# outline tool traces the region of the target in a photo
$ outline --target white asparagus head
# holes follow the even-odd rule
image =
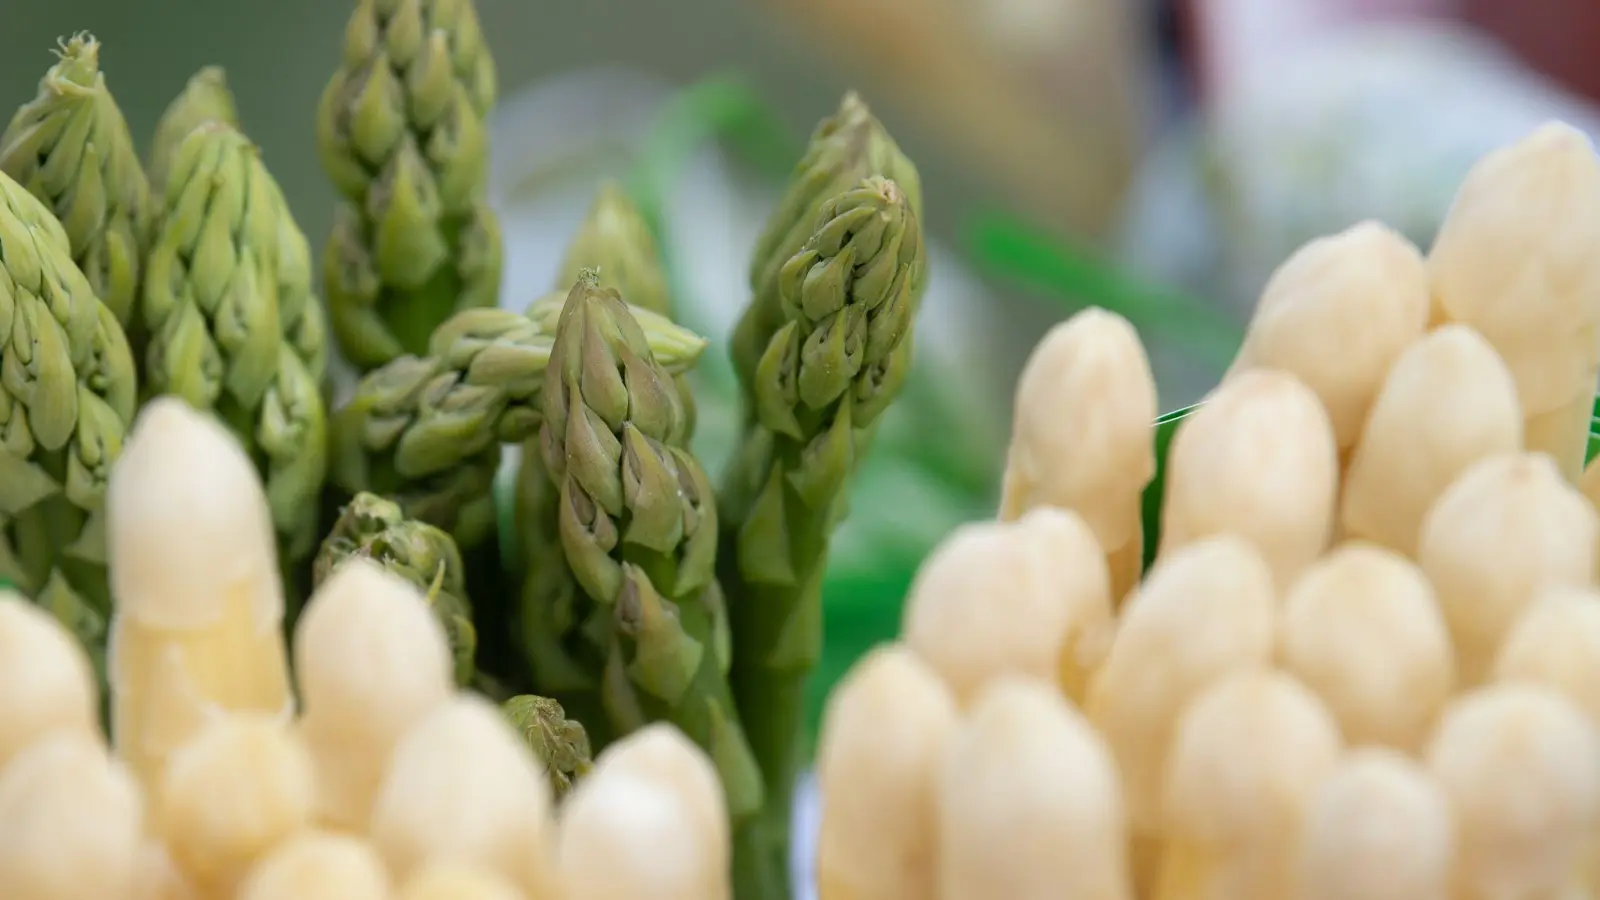
[[[98,738],[98,694],[90,662],[81,645],[50,614],[13,592],[0,590],[0,770],[22,748],[49,733],[62,732]]]
[[[902,633],[908,646],[944,678],[960,701],[969,701],[990,680],[1005,673],[1019,673],[1046,680],[1080,684],[1103,646],[1112,622],[1109,581],[1103,553],[1091,530],[1074,512],[1038,507],[1016,522],[979,522],[962,525],[937,546],[916,574],[905,609]]]
[[[1481,335],[1465,325],[1451,325],[1435,330],[1409,347],[1393,365],[1372,407],[1360,442],[1346,467],[1340,519],[1346,536],[1375,542],[1414,557],[1424,516],[1447,486],[1474,461],[1495,454],[1522,450],[1522,416],[1513,380],[1503,361]]]
[[[716,846],[715,836],[704,829],[685,826],[696,821],[696,799],[684,795],[673,783],[619,767],[597,767],[562,803],[558,833],[557,865],[563,897],[587,900],[632,900],[646,896],[663,900],[727,900],[731,895],[726,847]]]
[[[1496,662],[1495,680],[1506,682],[1528,682],[1545,685],[1561,692],[1585,711],[1592,721],[1600,724],[1600,589],[1561,585],[1545,589],[1519,618],[1502,645]]]
[[[308,829],[285,840],[256,864],[245,878],[235,896],[237,900],[389,900],[389,879],[381,858],[365,840],[351,835]]]
[[[1416,753],[1454,687],[1454,657],[1450,637],[1429,581],[1409,559],[1375,544],[1352,542],[1338,547],[1307,569],[1286,598],[1281,629],[1281,655],[1284,665],[1326,702],[1340,723],[1344,737],[1353,744],[1380,744]]]
[[[1090,684],[1086,710],[1112,747],[1122,772],[1132,826],[1137,833],[1152,834],[1159,828],[1159,801],[1167,755],[1179,715],[1194,695],[1230,670],[1270,662],[1274,651],[1277,612],[1271,572],[1257,550],[1242,538],[1225,534],[1191,543],[1158,560],[1126,606],[1107,659]]]
[[[1326,408],[1341,452],[1355,445],[1369,410],[1390,367],[1406,347],[1422,336],[1427,324],[1429,305],[1428,272],[1421,252],[1402,235],[1376,221],[1366,221],[1331,236],[1316,238],[1299,249],[1272,274],[1258,302],[1245,338],[1228,375],[1259,367],[1280,369],[1296,376],[1317,394]]]
[[[1304,817],[1317,787],[1338,762],[1343,748],[1336,720],[1316,695],[1289,674],[1257,666],[1222,677],[1197,697],[1181,716],[1168,761],[1163,790],[1162,815],[1166,840],[1157,898],[1293,896],[1298,867],[1296,858]]]
[[[309,825],[313,798],[313,774],[309,753],[287,721],[261,713],[229,713],[214,720],[169,758],[156,798],[157,824],[175,861],[202,893],[231,892],[251,866],[282,840]]]
[[[1551,459],[1543,454],[1502,454],[1479,461],[1467,470],[1443,494],[1425,519],[1418,554],[1419,563],[1433,584],[1455,645],[1462,684],[1477,685],[1488,677],[1498,650],[1518,617],[1541,590],[1557,585],[1586,586],[1594,580],[1600,516],[1570,484],[1563,480]]]
[[[188,876],[177,863],[165,841],[157,836],[147,835],[140,849],[137,880],[133,893],[133,900],[197,900],[198,893]]]
[[[137,884],[144,823],[143,802],[136,783],[120,763],[111,758],[101,742],[80,732],[62,731],[45,736],[16,753],[0,774],[0,893],[8,900],[82,900],[86,898],[130,898]]]
[[[464,692],[433,709],[412,725],[396,744],[373,809],[369,833],[394,874],[402,880],[416,867],[433,861],[453,861],[485,866],[508,877],[531,897],[542,897],[549,888],[550,786],[533,754],[491,703]]]
[[[955,700],[943,681],[912,652],[899,644],[876,648],[861,659],[834,689],[825,708],[817,753],[817,771],[823,799],[816,862],[819,900],[917,900],[935,896],[935,856],[937,848],[938,787],[947,741],[959,723]]]
[[[1278,370],[1250,369],[1223,382],[1201,407],[1179,426],[1169,449],[1162,512],[1162,554],[1202,538],[1225,533],[1235,533],[1255,543],[1273,571],[1278,587],[1284,588],[1327,547],[1331,536],[1339,478],[1339,463],[1331,423],[1316,393],[1290,374]]]
[[[301,729],[313,754],[317,777],[318,820],[343,828],[364,828],[390,752],[405,729],[453,695],[452,665],[446,637],[422,594],[413,586],[365,559],[354,559],[339,567],[315,592],[300,617],[294,639],[294,659],[302,706]]]
[[[1128,864],[1125,810],[1112,754],[1089,722],[1047,683],[1007,676],[986,689],[951,739],[939,789],[938,895],[943,900],[1126,900],[1133,895]]]
[[[244,592],[253,616],[262,628],[277,628],[284,612],[274,532],[264,490],[256,469],[236,439],[217,420],[174,397],[159,397],[142,407],[110,478],[106,498],[110,578],[116,613],[157,629],[201,630],[221,616],[225,594]]]
[[[1576,706],[1552,689],[1530,684],[1496,684],[1460,696],[1448,707],[1426,754],[1427,765],[1449,799],[1457,822],[1458,842],[1455,896],[1464,900],[1490,900],[1507,897],[1552,897],[1569,883],[1600,812],[1600,770],[1594,763],[1600,752],[1594,728]]]
[[[1087,308],[1049,330],[1036,346],[1025,365],[1017,387],[1000,518],[1015,519],[1034,506],[1053,506],[1075,510],[1089,524],[1107,551],[1114,551],[1139,535],[1139,495],[1156,473],[1152,425],[1159,412],[1155,381],[1146,352],[1134,327],[1123,317],[1100,308]]]
[[[461,863],[441,862],[428,864],[416,870],[396,894],[396,900],[564,900],[558,897],[525,897],[510,879],[490,869]]]
[[[1448,900],[1455,857],[1454,821],[1444,792],[1425,769],[1403,753],[1387,748],[1362,748],[1350,752],[1318,786],[1306,815],[1299,856],[1298,900]]]
[[[1564,405],[1576,394],[1593,395],[1600,353],[1600,163],[1588,138],[1579,129],[1553,121],[1516,143],[1485,155],[1471,170],[1459,190],[1430,250],[1429,265],[1435,298],[1449,320],[1473,325],[1500,351],[1515,378],[1524,412],[1531,417]]]
[[[652,781],[671,786],[690,806],[696,819],[696,828],[710,836],[712,846],[729,848],[731,840],[723,786],[710,757],[676,727],[664,722],[654,722],[610,744],[596,760],[591,774],[603,768],[619,770]]]

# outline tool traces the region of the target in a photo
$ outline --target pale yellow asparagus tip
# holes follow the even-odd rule
[[[1345,738],[1353,744],[1380,744],[1416,753],[1453,688],[1454,658],[1450,638],[1430,584],[1413,563],[1396,553],[1372,544],[1350,543],[1337,548],[1307,570],[1286,599],[1281,637],[1283,662],[1289,670],[1320,695],[1336,715]]]
[[[303,709],[300,725],[317,769],[317,818],[332,827],[364,829],[391,750],[407,728],[453,695],[452,665],[446,637],[422,594],[413,586],[364,559],[354,559],[338,568],[315,592],[300,619],[294,639],[294,658]]]
[[[1270,278],[1257,304],[1244,341],[1228,375],[1256,368],[1277,368],[1295,375],[1316,393],[1326,408],[1341,452],[1356,445],[1367,413],[1390,367],[1406,347],[1422,336],[1427,324],[1429,299],[1428,273],[1422,255],[1408,239],[1380,223],[1367,221],[1334,235],[1313,240],[1296,251]]]
[[[9,591],[0,591],[0,771],[10,758],[32,742],[49,733],[64,732],[99,739],[98,698],[90,663],[81,646],[49,613]]]
[[[1520,142],[1487,155],[1469,173],[1439,231],[1429,257],[1434,296],[1444,318],[1477,327],[1503,357],[1515,379],[1525,421],[1527,449],[1551,454],[1565,478],[1576,483],[1582,470],[1591,402],[1600,368],[1600,163],[1587,136],[1563,123],[1549,123]]]
[[[1594,507],[1600,510],[1600,456],[1586,465],[1579,483],[1579,489]]]
[[[309,753],[289,725],[274,716],[258,713],[235,713],[218,718],[170,757],[157,798],[157,822],[174,860],[204,895],[230,892],[253,864],[282,840],[308,825],[313,801],[313,775]]]
[[[1326,777],[1314,795],[1306,817],[1299,857],[1298,900],[1448,900],[1455,855],[1454,822],[1444,793],[1428,772],[1402,753],[1384,748],[1366,748],[1353,751]]]
[[[1363,434],[1346,469],[1340,519],[1346,536],[1373,541],[1414,558],[1423,518],[1441,493],[1472,463],[1491,454],[1517,452],[1522,448],[1522,418],[1513,380],[1504,363],[1479,333],[1465,326],[1453,325],[1433,331],[1404,352],[1389,373],[1370,412]]]
[[[1270,570],[1252,545],[1240,538],[1225,535],[1194,542],[1157,561],[1126,607],[1106,661],[1090,685],[1087,713],[1105,736],[1119,761],[1128,801],[1131,825],[1136,835],[1154,836],[1160,827],[1160,794],[1167,756],[1179,715],[1195,695],[1230,670],[1269,662],[1274,652],[1277,609]]]
[[[1235,533],[1254,541],[1273,571],[1277,586],[1283,590],[1325,549],[1330,541],[1339,476],[1339,460],[1330,421],[1317,395],[1293,376],[1277,370],[1252,369],[1226,380],[1205,403],[1178,428],[1169,450],[1163,504],[1162,554],[1213,534]]]
[[[387,900],[389,893],[388,875],[379,856],[364,840],[348,835],[308,830],[287,839],[256,864],[246,877],[235,896],[237,900]]]
[[[1314,693],[1287,674],[1262,667],[1233,673],[1214,684],[1194,701],[1181,718],[1169,760],[1163,795],[1163,815],[1166,839],[1156,900],[1209,897],[1292,897],[1298,868],[1296,857],[1305,813],[1318,786],[1339,760],[1343,748],[1336,720]]]
[[[1009,676],[990,685],[952,737],[939,786],[938,894],[942,900],[987,900],[1002,897],[1020,900],[1123,900],[1133,897],[1127,857],[1125,807],[1112,754],[1087,720],[1047,683]]]
[[[432,863],[417,869],[396,895],[397,900],[566,900],[556,896],[525,897],[510,880],[492,870],[460,863]]]
[[[283,602],[272,525],[263,490],[253,465],[234,438],[216,421],[173,398],[158,398],[144,407],[109,482],[107,506],[111,585],[116,598],[107,665],[113,698],[112,722],[115,747],[149,790],[159,778],[167,755],[194,736],[210,717],[228,709],[287,714],[292,708],[286,652],[281,629]]]
[[[908,646],[944,678],[961,702],[970,701],[990,679],[1005,673],[1018,673],[1052,681],[1064,676],[1079,694],[1087,672],[1102,654],[1112,622],[1108,576],[1104,556],[1094,534],[1076,513],[1039,507],[1015,523],[979,522],[962,525],[938,546],[916,574],[905,609],[902,632]]]
[[[618,767],[598,768],[567,797],[561,809],[557,856],[562,896],[587,900],[633,900],[646,896],[663,900],[726,900],[730,895],[726,846],[717,846],[716,836],[697,826],[697,800],[683,795],[673,784]]]
[[[675,727],[658,721],[646,726],[611,744],[597,758],[594,771],[616,770],[669,787],[689,806],[696,822],[694,829],[709,837],[708,846],[723,853],[724,867],[731,848],[725,797],[721,781],[709,756]]]
[[[937,843],[938,782],[947,740],[959,723],[954,698],[938,676],[905,647],[892,645],[875,649],[856,664],[830,696],[824,713],[817,754],[817,769],[823,801],[816,862],[819,900],[917,900],[935,896],[935,863]]]
[[[1600,516],[1560,474],[1547,454],[1504,454],[1477,462],[1444,492],[1424,522],[1418,557],[1423,570],[1433,584],[1455,644],[1461,683],[1475,686],[1488,677],[1499,649],[1518,617],[1542,589],[1562,585],[1580,587],[1593,582],[1600,531]]]
[[[0,895],[9,900],[83,900],[89,898],[116,900],[131,896],[137,882],[144,822],[142,800],[135,781],[97,739],[78,732],[62,731],[44,737],[16,753],[0,775]]]
[[[141,848],[138,866],[137,881],[133,894],[134,900],[198,900],[198,892],[174,859],[164,840],[147,836]]]
[[[1013,426],[1004,479],[1000,518],[1013,520],[1037,505],[1071,508],[1085,519],[1115,564],[1112,574],[1115,598],[1120,599],[1137,579],[1141,554],[1140,495],[1156,471],[1151,425],[1158,413],[1157,389],[1148,358],[1134,327],[1126,319],[1100,308],[1089,308],[1052,328],[1036,346],[1025,366],[1016,391]]]
[[[1581,708],[1596,722],[1600,722],[1600,592],[1593,588],[1562,585],[1544,590],[1517,621],[1502,645],[1496,663],[1495,680],[1543,684],[1561,692]]]
[[[1574,881],[1576,867],[1600,809],[1600,770],[1594,765],[1599,752],[1593,726],[1574,704],[1553,690],[1536,685],[1500,684],[1480,689],[1457,698],[1446,711],[1426,755],[1428,767],[1448,796],[1457,821],[1458,849],[1454,880],[1459,900],[1492,900],[1509,897],[1556,897]]]
[[[550,886],[548,847],[552,798],[546,777],[526,745],[490,702],[464,692],[434,708],[411,726],[396,744],[373,808],[371,836],[397,878],[404,880],[414,868],[430,862],[451,861],[484,866],[509,878],[532,898],[544,898]]]

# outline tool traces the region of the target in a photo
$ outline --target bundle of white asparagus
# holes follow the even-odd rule
[[[547,778],[523,742],[488,701],[455,690],[445,635],[417,590],[362,559],[347,563],[318,589],[299,620],[292,647],[299,700],[291,692],[273,525],[255,467],[227,430],[178,401],[162,399],[145,406],[110,480],[107,530],[116,605],[109,672],[113,730],[109,743],[98,725],[99,700],[86,654],[49,614],[13,595],[0,594],[0,898],[7,900],[411,900],[726,900],[728,839],[719,780],[704,753],[668,725],[647,728],[606,750],[587,779],[554,811]]]
[[[1307,244],[1267,285],[1235,364],[1212,394],[1179,425],[1165,460],[1160,547],[1141,579],[1140,497],[1156,468],[1150,422],[1157,397],[1145,352],[1129,324],[1106,311],[1086,310],[1044,336],[1020,381],[1000,520],[963,526],[925,562],[906,605],[902,642],[872,652],[832,696],[818,757],[823,803],[817,879],[822,900],[1575,900],[1600,896],[1600,589],[1596,585],[1600,471],[1582,472],[1600,355],[1600,164],[1584,135],[1556,123],[1484,159],[1469,175],[1427,257],[1396,233],[1372,222]]]

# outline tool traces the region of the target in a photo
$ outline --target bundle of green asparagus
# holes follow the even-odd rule
[[[541,763],[553,797],[592,795],[573,821],[607,822],[617,785],[600,785],[597,763],[666,727],[702,755],[719,783],[693,797],[711,828],[715,884],[733,871],[744,900],[786,897],[789,798],[800,763],[803,685],[821,650],[821,581],[850,480],[905,377],[925,274],[918,173],[854,94],[815,133],[751,260],[750,304],[732,340],[747,413],[729,472],[708,473],[691,449],[696,407],[688,376],[709,342],[676,323],[658,239],[622,186],[603,184],[547,295],[498,306],[502,240],[487,199],[487,118],[496,95],[495,68],[471,0],[358,0],[316,117],[315,143],[341,199],[320,267],[219,69],[200,68],[163,112],[143,161],[101,70],[101,44],[86,34],[71,38],[0,139],[0,578],[76,636],[94,669],[117,756],[159,806],[185,806],[166,827],[177,869],[203,893],[233,889],[268,846],[266,834],[192,836],[183,816],[204,816],[201,782],[170,797],[160,787],[192,742],[255,748],[290,781],[303,753],[340,774],[311,800],[257,797],[263,822],[373,828],[374,740],[392,741],[420,706],[398,697],[344,722],[325,711],[379,700],[336,673],[332,638],[286,658],[284,634],[313,645],[320,629],[380,638],[405,603],[429,611],[448,655],[447,685],[488,699]],[[259,482],[266,517],[152,474],[122,449],[136,416],[174,418],[177,403],[236,444],[226,457]],[[350,652],[408,685],[435,678],[432,639],[411,634],[417,659],[388,658],[375,642]],[[285,871],[324,864],[355,873],[363,850],[295,839]],[[159,535],[205,529],[231,523],[207,563],[177,561]],[[508,446],[521,454],[509,516],[493,488]],[[107,480],[123,487],[121,549],[108,549]],[[334,398],[327,371],[334,351],[359,374],[350,396]],[[297,738],[267,721],[294,709],[290,677],[300,682]],[[216,755],[191,777],[223,778],[240,764]],[[213,707],[246,717],[206,739]],[[592,834],[572,852],[602,853]]]

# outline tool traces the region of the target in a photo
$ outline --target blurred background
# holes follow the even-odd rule
[[[1600,3],[1595,0],[702,0],[476,0],[500,72],[501,98],[494,123],[494,198],[507,227],[504,305],[519,308],[552,286],[557,257],[602,176],[621,176],[660,229],[683,322],[720,341],[745,301],[747,254],[810,129],[851,88],[865,97],[923,172],[933,273],[913,380],[857,485],[852,515],[838,542],[827,590],[829,656],[816,695],[866,646],[895,632],[899,600],[922,554],[957,522],[992,512],[1008,426],[1010,387],[1032,344],[1048,325],[1091,303],[1124,313],[1146,334],[1167,410],[1194,402],[1226,364],[1254,299],[1273,266],[1306,240],[1373,217],[1393,224],[1425,248],[1470,162],[1552,117],[1598,133]],[[334,197],[314,153],[313,109],[338,56],[349,0],[4,0],[0,13],[0,105],[11,109],[31,96],[58,37],[89,29],[104,42],[103,68],[142,146],[163,106],[201,65],[224,65],[246,121],[314,245],[326,237]],[[734,412],[732,378],[719,347],[699,370],[703,422],[698,447],[713,468],[727,451]]]

